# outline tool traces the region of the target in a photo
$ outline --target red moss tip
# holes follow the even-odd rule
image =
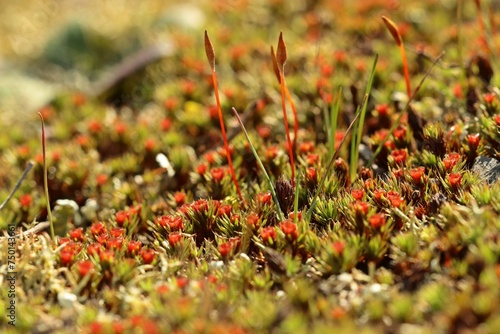
[[[299,233],[298,228],[296,224],[290,220],[286,220],[280,223],[280,228],[287,238],[289,238],[293,241],[298,239]]]
[[[78,265],[78,270],[80,277],[83,277],[90,273],[92,273],[94,269],[94,266],[92,262],[88,260],[84,260],[86,261],[79,262]]]
[[[415,184],[419,185],[423,182],[424,178],[425,171],[425,167],[421,166],[411,169],[409,173]]]
[[[346,245],[345,242],[338,240],[339,241],[335,241],[332,245],[332,247],[335,252],[335,253],[339,255],[343,253],[344,250]]]
[[[448,176],[448,181],[451,187],[454,188],[458,188],[461,184],[462,179],[462,175],[459,173],[450,173]]]
[[[264,227],[260,232],[260,236],[266,245],[273,245],[276,240],[277,236],[276,231],[274,227],[268,226],[270,227]]]
[[[220,183],[224,177],[225,176],[225,172],[224,168],[219,167],[215,167],[211,170],[211,174],[212,178],[215,183]]]
[[[226,242],[224,243],[219,245],[218,248],[219,251],[221,255],[221,257],[225,258],[229,256],[232,251],[234,246],[232,242]]]
[[[470,134],[467,136],[467,140],[471,149],[475,150],[478,148],[480,141],[480,134],[478,133],[474,134]]]
[[[145,264],[151,264],[155,258],[156,253],[153,249],[145,248],[140,251],[140,254]]]
[[[443,158],[443,163],[447,171],[451,171],[456,164],[457,164],[461,157],[460,154],[454,152],[445,156],[444,160]]]
[[[171,247],[174,247],[180,244],[182,240],[182,236],[181,232],[175,231],[177,232],[173,232],[168,235],[168,240]]]
[[[248,215],[246,219],[247,225],[253,229],[258,230],[260,226],[260,219],[257,213],[252,213]]]
[[[259,205],[270,205],[270,204],[272,200],[272,196],[270,192],[265,192],[267,193],[260,193],[256,195],[257,203],[259,203]]]
[[[370,216],[369,221],[370,226],[375,229],[379,230],[380,228],[386,224],[386,219],[384,214],[382,213],[377,213]]]
[[[132,255],[137,255],[141,249],[142,247],[142,243],[139,241],[135,241],[131,240],[127,245],[127,249],[129,254]]]
[[[370,207],[368,203],[360,200],[357,200],[351,204],[351,206],[354,210],[357,216],[365,216],[369,213]]]
[[[157,225],[161,227],[168,227],[169,231],[181,231],[184,229],[184,225],[182,219],[182,217],[178,216],[168,215],[164,215],[159,217],[156,221]]]

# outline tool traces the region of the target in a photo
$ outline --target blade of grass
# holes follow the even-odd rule
[[[353,142],[355,143],[354,150],[354,155],[350,157],[352,157],[350,165],[350,179],[353,183],[357,174],[357,170],[359,158],[359,147],[361,143],[364,124],[367,108],[368,103],[366,102],[362,104],[361,113],[359,118],[359,122],[355,126]],[[367,86],[365,90],[365,95],[364,99],[368,99],[370,95],[374,78],[375,71],[378,60],[378,54],[376,54],[370,74]]]
[[[334,153],[335,149],[335,142],[336,138],[335,137],[337,129],[338,121],[338,117],[340,110],[340,106],[341,108],[343,93],[342,95],[343,89],[344,88],[340,87],[338,92],[337,99],[336,103],[331,105],[330,118],[330,139],[331,143],[329,146],[329,156],[332,157]]]
[[[51,239],[53,242],[55,241],[54,224],[50,206],[50,201],[48,187],[48,175],[46,161],[46,149],[45,134],[44,119],[41,113],[38,114],[41,120],[42,132],[42,154],[43,166],[44,186],[44,190],[46,199],[46,203],[47,213],[50,225],[50,229]]]
[[[334,164],[335,159],[337,158],[342,147],[349,133],[352,129],[354,124],[358,119],[361,114],[357,113],[348,128],[344,137],[340,143],[338,148],[330,160],[324,175],[319,184],[312,201],[311,205],[306,214],[306,220],[309,221],[312,215],[312,213],[316,205],[318,200],[319,194],[322,190],[327,177],[330,175],[330,171]]]
[[[258,155],[256,150],[241,119],[236,109],[233,106],[232,110],[238,121],[242,129],[249,144],[253,154],[268,184],[275,203],[278,208],[277,212],[278,214],[278,218],[282,221],[284,220],[282,215],[277,196],[275,191],[274,186],[261,160]]]
[[[442,52],[433,62],[431,66],[427,71],[416,88],[414,92],[410,97],[408,101],[403,109],[389,130],[388,134],[385,137],[379,144],[376,150],[371,158],[366,165],[368,169],[372,166],[374,161],[382,149],[385,143],[389,138],[400,123],[401,118],[408,108],[423,84],[425,80],[429,75],[432,70],[437,63],[443,56],[445,52]]]
[[[331,157],[333,153],[333,149],[332,130],[332,126],[330,117],[331,115],[331,110],[329,113],[328,108],[326,101],[324,103],[323,110],[325,126],[325,128],[327,139],[328,150],[329,154],[328,156]],[[330,109],[333,109],[333,101],[331,107]]]
[[[232,179],[237,191],[238,195],[243,203],[245,204],[245,201],[241,192],[236,176],[233,165],[226,133],[220,100],[215,69],[215,54],[213,46],[208,35],[207,31],[205,29],[205,49],[208,60],[211,68],[212,76],[212,80],[216,101],[217,107],[220,126],[227,158]]]
[[[294,198],[294,222],[297,223],[298,221],[298,208],[299,200],[300,182],[300,176],[298,175],[297,177]]]
[[[357,168],[356,153],[356,148],[357,138],[356,140],[357,133],[357,129],[359,126],[359,117],[354,124],[353,127],[352,136],[350,144],[349,165],[349,180],[353,180],[353,179],[356,175]],[[356,114],[360,114],[360,106],[358,105],[355,112]]]
[[[32,161],[29,161],[23,173],[14,186],[14,187],[11,191],[8,196],[0,206],[0,211],[4,208],[19,188],[22,182],[27,176],[27,175],[34,165]]]

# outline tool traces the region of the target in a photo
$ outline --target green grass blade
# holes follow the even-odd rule
[[[2,204],[0,204],[0,210],[2,210],[8,203],[15,193],[19,188],[22,182],[27,176],[27,175],[34,165],[32,161],[29,161],[23,173],[16,183],[14,187]]]
[[[294,201],[294,222],[297,223],[298,221],[298,205],[300,186],[300,181],[299,172],[296,177]]]
[[[329,156],[332,157],[334,153],[335,149],[335,136],[337,129],[338,121],[338,117],[340,110],[340,108],[342,103],[343,93],[342,95],[343,90],[341,86],[338,92],[337,99],[336,103],[331,105],[330,118],[330,127],[329,142],[331,143],[329,146]]]
[[[256,150],[241,119],[236,109],[233,106],[232,110],[236,117],[242,129],[249,144],[253,154],[268,183],[273,199],[275,203],[278,208],[277,212],[278,214],[278,218],[282,221],[284,220],[275,190],[274,191],[274,186],[261,160],[258,155]]]
[[[353,136],[353,142],[355,142],[354,153],[354,157],[352,157],[350,167],[350,178],[353,183],[357,175],[357,169],[359,158],[359,147],[361,143],[364,124],[365,119],[367,110],[367,102],[362,106],[359,122],[356,126],[355,132],[355,136]],[[365,98],[368,98],[370,95],[374,78],[375,71],[378,60],[378,54],[376,54],[370,74],[367,86],[365,92]]]
[[[359,126],[359,117],[354,124],[353,127],[352,136],[350,144],[349,165],[349,179],[353,179],[355,176],[357,168],[356,144],[357,129]],[[360,114],[360,107],[359,105],[356,109],[356,115]]]
[[[405,114],[411,103],[420,89],[426,79],[429,75],[432,70],[439,60],[443,57],[444,53],[443,51],[434,61],[431,66],[427,71],[416,88],[403,109],[400,113],[395,122],[394,122],[385,138],[380,142],[377,148],[371,158],[368,162],[366,166],[369,168],[372,166],[376,158],[382,149],[386,141],[389,139],[393,132],[400,123],[401,116]]]
[[[328,150],[329,152],[329,156],[331,156],[333,152],[333,146],[332,133],[331,120],[330,115],[327,109],[326,105],[323,109],[325,124],[327,140]]]
[[[324,186],[326,179],[330,173],[331,169],[333,166],[335,160],[338,156],[341,149],[349,133],[352,129],[355,123],[358,119],[360,114],[356,113],[355,117],[352,121],[348,128],[344,137],[340,143],[338,148],[333,155],[330,160],[325,172],[324,176],[323,176],[313,198],[311,205],[306,214],[306,221],[310,221],[313,211],[317,203],[319,196],[319,194],[322,190]]]

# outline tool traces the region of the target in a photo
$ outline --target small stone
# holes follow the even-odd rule
[[[79,207],[77,203],[73,200],[65,199],[60,199],[56,200],[56,205],[62,206],[66,206],[72,208],[75,212],[79,210]]]
[[[245,253],[241,253],[240,256],[242,258],[248,261],[251,261],[250,257]]]
[[[169,177],[171,177],[175,176],[175,171],[172,166],[168,158],[165,154],[161,153],[159,153],[158,155],[157,153],[156,160],[157,162],[160,166],[161,167],[167,170],[167,173]]]
[[[93,221],[97,216],[97,212],[99,208],[99,206],[97,202],[94,198],[89,198],[81,209],[81,212],[85,219],[89,221]]]
[[[373,153],[369,146],[364,144],[360,144],[359,149],[359,153],[362,159],[366,161],[368,161],[372,159],[373,155]]]
[[[74,294],[67,292],[59,292],[57,297],[58,299],[59,304],[64,308],[68,308],[73,307],[75,303],[77,300],[77,296]]]
[[[136,175],[135,177],[134,175],[134,180],[137,185],[142,185],[144,182],[144,177],[143,179],[142,175]]]
[[[489,184],[495,183],[496,181],[500,179],[500,162],[496,159],[484,156],[478,156],[475,160],[474,164],[472,168],[472,171],[479,174],[480,178],[485,181]]]
[[[353,281],[353,278],[351,274],[345,273],[343,273],[338,276],[338,280],[342,282],[349,283]]]
[[[382,290],[382,285],[381,285],[377,283],[373,284],[369,287],[370,292],[374,294],[377,294],[381,292]]]
[[[219,269],[223,267],[224,267],[224,262],[222,261],[213,261],[211,262],[210,263],[210,268],[214,270]]]

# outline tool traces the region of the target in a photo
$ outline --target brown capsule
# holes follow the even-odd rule
[[[284,70],[284,65],[287,59],[287,54],[286,45],[283,39],[283,35],[282,32],[280,32],[278,44],[276,57],[279,68],[281,74],[283,74]]]
[[[384,16],[382,16],[382,20],[383,20],[386,26],[396,42],[398,46],[401,46],[402,42],[402,40],[398,29],[396,25],[393,21],[388,18]]]
[[[208,34],[207,30],[205,30],[205,49],[207,57],[208,60],[211,67],[212,71],[215,71],[215,55],[213,46],[209,37]]]
[[[287,213],[291,211],[293,206],[294,200],[294,189],[290,181],[284,177],[282,175],[276,182],[275,186],[277,198],[282,212]]]

